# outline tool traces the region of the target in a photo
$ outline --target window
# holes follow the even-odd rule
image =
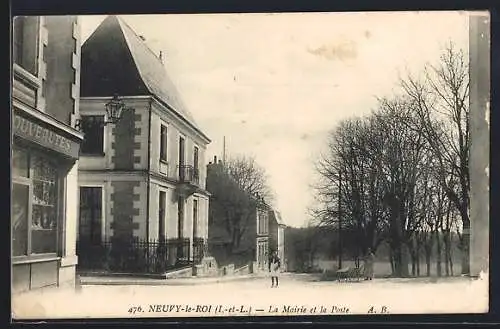
[[[14,147],[13,152],[11,215],[12,235],[12,256],[29,256],[35,254],[57,253],[58,206],[58,184],[59,180],[56,163],[41,155],[30,153],[26,150]]]
[[[97,244],[101,243],[102,221],[102,187],[80,187],[80,207],[79,230],[79,240]]]
[[[193,160],[194,174],[193,172],[194,177],[193,177],[196,181],[199,177],[199,148],[196,146],[194,146],[193,155]]]
[[[162,241],[165,239],[165,223],[166,203],[166,192],[162,191],[160,191],[159,196],[159,209],[158,218],[159,240]]]
[[[12,250],[13,256],[28,255],[28,235],[29,201],[29,185],[13,183],[12,198],[11,222],[12,230]]]
[[[37,72],[38,66],[38,45],[39,23],[39,17],[35,16],[22,16],[18,17],[15,17],[13,21],[13,58],[15,63],[27,71],[35,76],[39,73]]]
[[[194,199],[196,200],[193,200],[193,238],[196,238],[198,235],[198,200]]]
[[[184,215],[184,201],[182,197],[179,197],[178,200],[178,237],[181,238],[183,237]]]
[[[57,173],[55,165],[43,157],[32,156],[33,174],[33,188],[32,211],[32,220],[31,227],[32,241],[31,249],[32,253],[56,253],[57,233],[56,229],[57,225]]]
[[[199,149],[196,145],[194,148],[193,159],[193,165],[196,171],[199,167]]]
[[[167,143],[168,141],[167,126],[162,124],[161,126],[160,139],[160,161],[168,162],[167,161]]]
[[[81,124],[82,130],[84,134],[84,140],[81,146],[81,153],[87,155],[104,155],[104,115],[82,115],[81,118]]]
[[[179,139],[179,179],[180,181],[184,181],[186,177],[185,166],[185,141],[184,137],[180,136]]]

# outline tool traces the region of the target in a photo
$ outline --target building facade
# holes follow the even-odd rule
[[[268,261],[270,254],[270,238],[269,215],[270,211],[268,206],[265,204],[256,207],[256,251],[254,269],[258,269],[260,271],[266,271],[268,268]]]
[[[269,210],[269,248],[272,252],[276,251],[281,261],[282,265],[282,269],[285,270],[286,259],[285,258],[285,229],[286,225],[282,222],[281,213],[275,210]]]
[[[208,217],[209,195],[205,188],[206,172],[205,151],[210,140],[199,128],[185,106],[168,76],[161,58],[155,55],[148,47],[144,39],[139,36],[119,17],[108,16],[82,46],[82,59],[80,121],[86,137],[82,145],[79,173],[80,206],[78,231],[80,255],[92,255],[92,246],[101,246],[104,241],[124,241],[139,240],[150,242],[166,243],[169,266],[174,266],[181,259],[190,262],[198,260],[205,247],[208,234]],[[117,94],[125,105],[121,118],[116,124],[104,124],[108,120],[104,105]],[[158,253],[148,244],[148,252],[153,251],[149,257],[155,258]]]
[[[75,251],[78,195],[77,178],[79,148],[84,135],[72,127],[73,117],[78,115],[79,106],[80,58],[80,27],[77,16],[46,17],[34,16],[25,16],[13,18],[12,108],[11,112],[12,122],[11,221],[12,289],[13,293],[48,287],[75,287],[75,267],[78,261]]]
[[[269,254],[269,212],[270,208],[261,197],[248,195],[232,178],[225,169],[223,162],[214,157],[214,161],[207,165],[208,178],[207,187],[211,195],[209,218],[209,252],[216,260],[219,266],[234,265],[237,269],[251,264],[253,271],[260,271],[267,270],[267,266]],[[228,214],[237,214],[238,218],[228,218]]]

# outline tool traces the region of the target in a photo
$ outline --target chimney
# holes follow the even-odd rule
[[[217,161],[217,156],[214,156],[214,162],[216,165]]]
[[[159,59],[163,64],[163,59],[162,52],[161,50],[159,53]]]

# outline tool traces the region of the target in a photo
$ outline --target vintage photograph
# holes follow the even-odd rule
[[[461,11],[365,12],[22,16],[12,17],[11,112],[11,313],[13,320],[94,318],[272,316],[486,313],[489,307],[489,110],[490,88],[490,17],[488,12]]]

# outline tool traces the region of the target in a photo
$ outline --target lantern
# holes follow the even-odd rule
[[[124,102],[117,97],[119,96],[115,94],[111,100],[107,103],[105,104],[106,112],[109,122],[115,124],[120,120],[123,110],[125,106]]]

